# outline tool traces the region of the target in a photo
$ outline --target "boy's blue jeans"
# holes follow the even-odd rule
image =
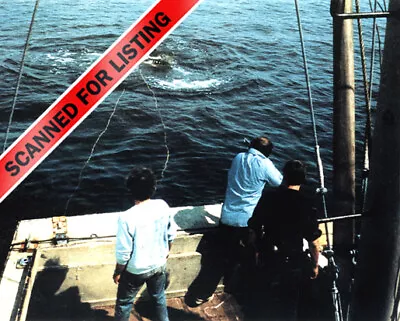
[[[141,287],[146,283],[149,295],[155,305],[155,315],[158,321],[169,321],[166,303],[166,299],[164,290],[166,282],[166,272],[165,266],[161,267],[144,274],[137,275],[124,271],[121,276],[118,287],[115,311],[115,320],[122,321],[128,321],[133,306],[134,300]]]

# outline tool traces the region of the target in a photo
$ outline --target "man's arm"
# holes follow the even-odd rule
[[[312,267],[312,274],[311,278],[314,279],[318,276],[318,262],[321,249],[320,242],[319,242],[322,232],[318,227],[317,214],[317,209],[310,204],[307,210],[308,214],[307,220],[305,222],[305,238],[308,242],[309,249],[311,256],[313,266]]]
[[[265,179],[270,186],[277,186],[281,185],[283,177],[279,170],[276,168],[272,161],[268,158],[267,158],[265,170]]]
[[[118,284],[120,277],[121,273],[125,270],[127,264],[131,256],[133,248],[133,236],[128,232],[128,227],[125,222],[123,222],[120,217],[118,221],[118,228],[116,238],[116,261],[117,261],[115,270],[113,276],[114,283]]]
[[[318,262],[320,253],[319,247],[319,239],[317,239],[311,242],[308,242],[310,254],[311,254],[312,264],[312,272],[311,279],[315,279],[318,276],[319,270]]]
[[[168,246],[170,252],[172,245],[172,244],[177,234],[177,226],[174,220],[173,212],[169,207],[169,219],[167,228],[168,240]],[[167,259],[169,255],[169,253],[168,252]]]
[[[119,283],[120,278],[121,274],[124,270],[126,267],[126,265],[118,264],[117,262],[113,276],[114,283],[117,284]]]

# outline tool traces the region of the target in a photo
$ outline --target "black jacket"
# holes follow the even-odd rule
[[[248,226],[256,232],[258,242],[257,246],[260,251],[269,251],[273,248],[280,253],[284,255],[295,255],[303,253],[303,239],[312,242],[321,236],[321,232],[318,228],[316,212],[311,199],[307,197],[304,193],[281,186],[277,188],[264,191],[254,211],[253,215],[248,222]]]

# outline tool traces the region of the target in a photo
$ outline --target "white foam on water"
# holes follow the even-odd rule
[[[188,75],[193,73],[189,71],[188,71],[183,68],[179,66],[176,66],[174,69],[174,71],[176,71],[184,75]]]
[[[65,64],[68,63],[73,62],[76,60],[70,56],[73,55],[69,52],[61,52],[63,53],[52,54],[50,53],[46,55],[49,60],[54,62],[55,63]]]
[[[213,88],[218,86],[222,83],[221,81],[216,79],[200,80],[193,80],[193,81],[182,79],[173,79],[172,81],[162,80],[158,80],[158,84],[164,88],[176,90],[187,90],[204,89]]]

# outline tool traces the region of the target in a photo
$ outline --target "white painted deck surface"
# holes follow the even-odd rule
[[[22,294],[25,283],[29,281],[26,277],[26,269],[16,268],[18,260],[32,256],[33,249],[27,252],[18,252],[18,246],[10,252],[0,284],[0,320],[14,320],[18,313],[26,313],[26,311],[18,311],[15,307],[17,302],[21,302],[25,299]],[[70,239],[115,237],[117,227],[117,218],[121,212],[114,212],[112,213],[97,213],[84,215],[72,216],[67,217],[67,235]],[[191,206],[179,207],[174,208],[174,219],[180,232],[201,230],[218,226],[221,209],[221,204],[216,204],[195,207]],[[54,238],[52,222],[52,218],[44,218],[40,219],[24,220],[19,222],[18,226],[13,239],[12,244],[22,243],[29,239],[31,246],[40,241],[50,240]],[[69,254],[64,251],[60,247],[61,258],[66,262],[70,262]],[[196,240],[192,245],[180,243],[182,247],[190,247],[195,246]],[[72,253],[79,253],[78,250],[73,249],[66,251]],[[37,263],[37,268],[41,268],[40,258]],[[51,251],[55,252],[54,248],[48,249],[47,256]],[[92,262],[96,261],[94,253]],[[108,258],[103,257],[103,258],[106,262]],[[114,247],[111,243],[110,247]]]
[[[110,277],[115,265],[114,251],[115,237],[119,212],[112,213],[99,213],[67,217],[67,236],[71,240],[67,246],[54,247],[51,242],[39,242],[53,239],[52,218],[26,220],[19,222],[12,244],[24,243],[28,238],[31,243],[28,252],[21,252],[19,246],[15,246],[10,252],[0,284],[0,320],[11,321],[17,320],[25,321],[31,292],[37,275],[49,268],[66,274],[62,284],[55,295],[73,289],[77,290],[81,300],[90,304],[106,303],[115,300],[116,287],[111,281]],[[171,298],[182,296],[198,273],[201,265],[201,254],[196,251],[205,231],[213,230],[218,227],[222,203],[211,205],[178,207],[174,208],[174,219],[179,231],[170,256],[168,262],[171,283],[167,292]],[[22,258],[31,257],[35,251],[36,257],[33,264],[31,278],[27,277],[29,269],[17,268],[17,262]],[[326,240],[322,239],[322,244],[326,244]],[[333,237],[331,229],[329,235]],[[91,277],[96,274],[96,278]],[[20,319],[16,318],[20,314]]]

